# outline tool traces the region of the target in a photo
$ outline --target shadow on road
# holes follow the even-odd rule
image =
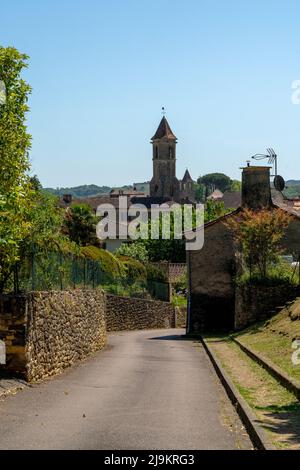
[[[177,340],[188,340],[188,339],[185,335],[177,334],[171,334],[173,335],[162,336],[147,338],[150,340],[164,340],[162,341],[168,340],[172,341]]]

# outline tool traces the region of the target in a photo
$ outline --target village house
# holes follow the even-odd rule
[[[270,167],[248,166],[242,170],[242,190],[241,205],[228,214],[204,225],[204,245],[202,249],[187,252],[189,287],[188,318],[187,334],[196,334],[205,330],[216,329],[231,329],[243,327],[252,321],[258,320],[259,313],[253,311],[251,316],[246,318],[247,312],[240,313],[239,297],[234,279],[239,269],[241,256],[234,241],[232,233],[226,222],[232,217],[236,217],[243,208],[249,208],[254,210],[279,208],[291,214],[291,221],[287,229],[282,243],[286,254],[293,255],[295,260],[299,260],[300,250],[300,211],[287,203],[279,191],[271,190],[270,183]],[[283,296],[278,296],[275,291],[274,302],[282,302],[284,296],[292,293],[283,292]]]

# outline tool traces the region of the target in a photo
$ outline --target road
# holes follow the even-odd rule
[[[0,449],[213,449],[248,449],[252,447],[239,419],[221,386],[201,345],[181,338],[182,330],[153,330],[149,331],[121,332],[110,335],[108,347],[79,365],[52,379],[24,390],[0,403]]]

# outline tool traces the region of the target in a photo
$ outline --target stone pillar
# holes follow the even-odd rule
[[[270,183],[270,167],[260,166],[248,166],[243,168],[242,177],[242,206],[254,210],[272,207]]]

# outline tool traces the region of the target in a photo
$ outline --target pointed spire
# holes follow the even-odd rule
[[[187,168],[184,175],[184,176],[182,180],[182,182],[186,182],[193,181]]]
[[[176,136],[173,133],[165,116],[162,117],[164,118],[162,118],[155,134],[152,138],[151,140],[161,139],[164,137],[166,137],[171,140],[177,140]]]

